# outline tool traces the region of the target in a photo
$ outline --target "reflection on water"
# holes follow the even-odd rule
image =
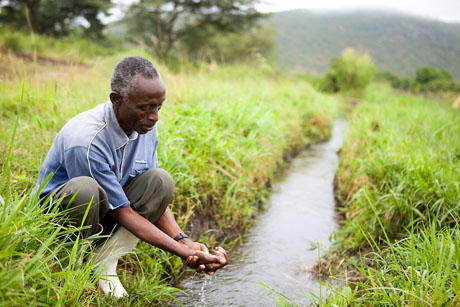
[[[332,138],[327,142],[313,146],[295,158],[279,182],[274,185],[267,210],[259,215],[254,226],[244,238],[244,243],[229,256],[230,264],[218,271],[215,278],[196,273],[176,286],[185,290],[176,296],[184,306],[275,306],[274,295],[264,284],[292,298],[305,298],[309,291],[316,293],[320,290],[318,282],[306,271],[318,262],[318,243],[324,251],[329,245],[329,237],[337,228],[333,190],[333,177],[338,164],[337,152],[341,147],[345,125],[345,120],[337,120],[334,125]]]

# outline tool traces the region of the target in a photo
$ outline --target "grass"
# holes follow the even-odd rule
[[[65,227],[56,222],[59,214],[57,206],[47,207],[39,203],[37,195],[32,198],[15,193],[10,193],[11,155],[18,121],[16,121],[4,169],[0,187],[2,211],[0,219],[1,223],[0,232],[0,247],[2,251],[0,258],[1,267],[0,272],[1,285],[0,290],[1,305],[9,306],[34,305],[45,305],[50,302],[55,302],[58,306],[65,298],[68,303],[75,303],[84,289],[84,285],[94,283],[94,278],[90,275],[91,267],[88,263],[82,264],[81,257],[79,253],[80,240],[71,241],[70,237],[77,234],[77,229]],[[81,288],[74,289],[74,283],[82,284]]]
[[[62,38],[59,39],[42,35],[19,32],[7,26],[3,25],[0,29],[0,50],[4,53],[13,53],[35,61],[39,60],[54,63],[80,63],[85,61],[89,58],[96,56],[103,56],[115,54],[119,48],[120,43],[113,38],[103,40],[99,42],[91,42],[75,35]]]
[[[351,235],[346,246],[353,247],[365,243],[362,232],[355,228],[356,223],[362,226],[365,232],[369,232],[377,243],[387,238],[398,239],[409,231],[409,226],[413,222],[415,227],[425,225],[431,220],[440,227],[458,217],[460,206],[458,198],[460,169],[451,166],[458,164],[460,156],[460,140],[458,136],[460,129],[460,111],[451,108],[450,104],[439,101],[431,101],[408,95],[391,95],[385,87],[373,87],[363,102],[354,111],[348,136],[341,153],[341,160],[336,180],[338,187],[338,195],[345,206],[344,213],[350,223],[346,223],[344,233]]]
[[[460,170],[457,166],[460,156],[460,113],[447,102],[426,99],[409,95],[391,93],[387,87],[376,84],[371,87],[361,103],[353,111],[350,121],[349,133],[342,149],[339,169],[336,176],[337,194],[343,206],[340,210],[344,217],[344,225],[337,235],[338,244],[335,251],[335,256],[345,257],[351,272],[359,274],[359,278],[348,279],[349,269],[335,277],[351,290],[356,291],[354,296],[340,295],[344,288],[340,286],[330,286],[331,295],[319,298],[317,304],[323,306],[356,306],[382,305],[395,306],[453,306],[459,304],[459,283],[458,274],[460,261],[459,244],[460,203],[458,198]]]
[[[167,86],[167,97],[158,125],[160,138],[159,165],[171,173],[176,182],[173,210],[180,224],[186,227],[195,238],[199,236],[211,246],[227,236],[238,237],[251,223],[267,193],[267,184],[294,149],[329,137],[332,120],[339,111],[338,100],[317,93],[308,83],[298,77],[280,72],[266,65],[260,67],[222,66],[210,74],[204,65],[174,73],[159,63],[158,68]],[[5,94],[0,97],[0,133],[5,137],[0,140],[0,160],[3,204],[2,209],[4,213],[0,222],[0,245],[2,249],[0,279],[3,286],[0,296],[3,305],[28,305],[32,296],[36,305],[137,305],[168,304],[176,290],[170,286],[183,269],[180,259],[145,244],[140,244],[134,254],[121,260],[118,269],[131,297],[118,301],[106,299],[94,286],[96,278],[91,275],[91,265],[79,266],[77,254],[82,242],[61,243],[70,232],[55,222],[57,212],[42,214],[43,208],[28,196],[36,180],[39,168],[57,132],[64,123],[77,114],[107,100],[111,70],[122,57],[135,54],[150,57],[140,49],[101,58],[86,58],[85,65],[69,62],[58,64],[50,62],[32,62],[11,53],[0,53],[1,78],[0,91]],[[227,238],[223,246],[232,246]]]
[[[360,297],[357,302],[365,304],[375,301],[389,305],[436,306],[458,305],[460,296],[459,288],[458,271],[460,263],[459,242],[459,228],[439,230],[434,222],[430,227],[418,230],[413,230],[408,237],[394,243],[389,244],[388,248],[382,253],[373,253],[369,256],[375,263],[374,267],[368,268],[366,276],[370,282],[361,284],[366,294]],[[364,271],[364,266],[359,269]]]

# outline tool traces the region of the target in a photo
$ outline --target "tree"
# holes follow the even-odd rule
[[[66,35],[70,29],[75,27],[82,23],[86,23],[89,25],[86,29],[86,34],[92,36],[101,36],[104,27],[100,19],[101,13],[108,15],[108,10],[113,6],[110,0],[4,0],[0,0],[0,22],[4,24],[9,24],[19,29],[26,29],[29,25],[35,33],[46,34],[55,36]]]
[[[237,62],[250,62],[255,60],[259,61],[262,58],[266,59],[271,57],[275,44],[272,36],[273,30],[271,26],[262,26],[258,25],[253,27],[249,30],[242,33],[238,32],[224,33],[206,31],[209,36],[198,39],[190,35],[185,36],[180,43],[180,47],[185,50],[191,59],[200,60],[224,62],[228,63]]]
[[[181,39],[186,37],[201,41],[216,30],[223,32],[236,32],[248,29],[253,25],[261,18],[267,16],[255,10],[254,5],[258,0],[174,0],[170,1],[166,0],[140,0],[140,2],[132,5],[128,11],[126,18],[128,25],[128,32],[132,38],[143,41],[146,44],[151,46],[158,57],[165,59]]]

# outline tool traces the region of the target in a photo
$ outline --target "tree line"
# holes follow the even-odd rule
[[[392,87],[400,90],[425,93],[430,92],[438,93],[445,92],[449,92],[460,93],[460,85],[453,77],[451,73],[446,70],[434,67],[421,67],[416,72],[414,78],[407,78],[401,77],[394,73],[390,72],[381,72],[376,75],[377,80],[383,80],[389,82]]]
[[[258,0],[140,0],[130,5],[121,21],[125,30],[125,35],[122,39],[137,43],[141,43],[151,49],[159,58],[164,59],[181,52],[186,53],[192,58],[200,58],[204,57],[218,59],[231,60],[235,54],[242,58],[250,58],[257,54],[268,56],[274,45],[270,29],[263,27],[261,21],[269,15],[261,13],[254,7]],[[57,37],[63,37],[73,33],[78,33],[87,38],[103,40],[104,36],[104,17],[110,16],[110,9],[116,5],[110,0],[0,0],[0,25],[20,30]]]

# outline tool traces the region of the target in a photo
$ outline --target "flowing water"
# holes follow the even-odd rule
[[[275,306],[275,295],[268,286],[290,298],[298,298],[301,305],[308,305],[309,292],[318,293],[320,288],[317,279],[306,271],[317,264],[319,250],[323,253],[330,244],[330,236],[337,228],[337,223],[333,190],[333,179],[338,163],[337,151],[340,149],[346,124],[344,120],[337,120],[334,125],[332,137],[329,141],[313,146],[293,159],[283,176],[274,185],[267,209],[259,215],[255,224],[244,238],[244,243],[229,255],[229,264],[217,272],[213,277],[197,274],[181,281],[178,287],[184,290],[176,296],[184,306]]]

